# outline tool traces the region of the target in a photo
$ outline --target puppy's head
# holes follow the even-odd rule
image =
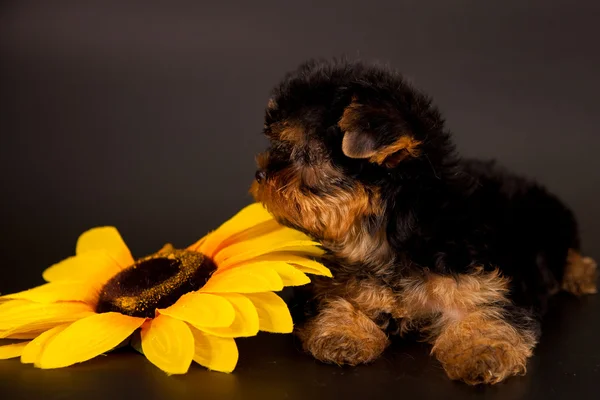
[[[358,63],[310,61],[286,76],[273,93],[266,110],[264,132],[270,141],[270,147],[257,157],[258,169],[251,191],[258,202],[263,202],[279,221],[302,231],[320,240],[339,241],[360,231],[377,230],[388,206],[386,198],[405,176],[419,174],[424,164],[423,157],[427,156],[427,170],[431,171],[428,153],[432,153],[437,137],[441,137],[441,119],[427,98],[408,86],[398,74],[387,70]]]

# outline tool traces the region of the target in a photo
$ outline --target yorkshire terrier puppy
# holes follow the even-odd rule
[[[491,162],[462,159],[457,153],[441,115],[428,97],[408,84],[400,74],[386,68],[354,62],[309,61],[287,76],[274,90],[266,111],[264,132],[270,140],[270,148],[257,158],[258,168],[251,192],[281,223],[312,236],[326,247],[334,279],[316,280],[312,289],[317,313],[298,330],[304,349],[323,362],[354,365],[375,360],[388,345],[392,325],[400,333],[415,329],[424,334],[449,377],[471,384],[500,382],[509,376],[523,374],[540,334],[540,321],[549,297],[562,289],[576,295],[596,293],[596,263],[581,254],[577,223],[571,210],[539,185],[510,173]]]

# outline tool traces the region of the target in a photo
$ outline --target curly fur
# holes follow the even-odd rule
[[[289,73],[275,89],[266,109],[264,132],[270,140],[270,147],[258,159],[259,172],[251,190],[257,200],[263,202],[279,222],[302,231],[322,242],[329,251],[327,260],[334,274],[334,280],[317,280],[312,287],[313,315],[300,331],[306,349],[320,360],[344,365],[373,361],[387,345],[387,335],[393,331],[420,330],[433,345],[433,354],[440,360],[449,377],[472,384],[500,382],[511,375],[523,374],[540,333],[540,319],[546,309],[548,298],[561,288],[577,295],[596,292],[596,266],[593,260],[581,256],[577,224],[571,210],[539,184],[512,174],[493,162],[463,159],[457,152],[443,118],[428,96],[408,84],[399,73],[384,67],[344,61],[309,61]]]

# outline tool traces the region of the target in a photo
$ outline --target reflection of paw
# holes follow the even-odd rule
[[[589,257],[582,257],[577,254],[570,254],[568,264],[565,270],[562,285],[562,289],[576,295],[592,294],[597,293],[597,279],[598,273],[596,261]]]
[[[322,362],[343,365],[356,365],[373,361],[379,357],[388,344],[388,339],[385,333],[374,322],[361,312],[356,310],[352,305],[343,299],[339,299],[330,303],[314,318],[299,330],[298,334],[303,344],[304,349]]]

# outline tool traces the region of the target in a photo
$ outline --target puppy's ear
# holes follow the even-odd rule
[[[342,142],[342,151],[348,158],[367,159],[371,162],[391,168],[397,166],[400,162],[408,157],[417,157],[419,153],[419,146],[421,142],[415,139],[399,110],[390,105],[381,102],[377,104],[371,103],[363,103],[354,97],[352,102],[344,111],[343,115],[338,124],[344,135]]]
[[[347,157],[354,158],[370,158],[376,154],[378,145],[373,135],[368,132],[356,131],[346,131],[343,138],[342,147],[343,152]]]

